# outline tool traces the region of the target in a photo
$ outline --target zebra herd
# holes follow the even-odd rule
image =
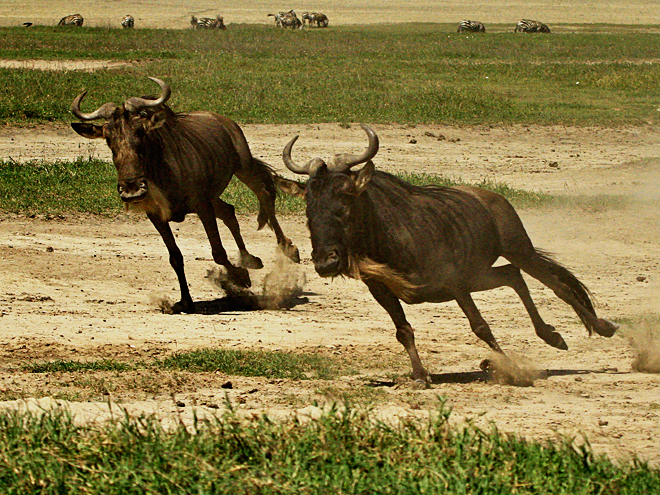
[[[539,21],[527,19],[521,19],[516,25],[514,32],[533,33],[550,33],[551,31],[547,25]],[[478,21],[465,20],[460,23],[457,31],[460,33],[485,33],[486,31],[484,24]]]
[[[292,9],[287,12],[280,12],[277,14],[267,14],[267,17],[274,17],[276,26],[281,28],[298,29],[302,29],[306,22],[309,27],[315,26],[321,28],[327,27],[329,23],[328,17],[324,13],[306,12],[302,13],[302,22],[298,17],[295,11]]]
[[[309,27],[326,28],[330,21],[324,13],[304,12],[301,21],[293,9],[290,11],[276,14],[267,14],[267,18],[273,16],[277,27],[292,29],[302,29],[306,22]],[[521,19],[516,25],[514,32],[533,33],[551,33],[549,26],[539,21],[527,19]],[[193,29],[226,29],[222,16],[219,15],[215,18],[201,18],[191,15],[191,25]],[[486,29],[483,23],[471,20],[464,20],[459,24],[458,33],[485,33]],[[79,13],[62,17],[57,26],[70,26],[83,27],[84,18]],[[135,21],[133,16],[125,15],[120,22],[123,28],[134,28]],[[23,26],[31,26],[32,23],[25,22]]]
[[[328,26],[329,20],[325,14],[313,12],[303,12],[301,21],[293,9],[287,12],[280,12],[277,14],[269,14],[266,16],[271,16],[275,18],[275,22],[278,27],[293,29],[302,29],[306,22],[309,27],[315,27],[324,28]],[[191,15],[190,25],[194,29],[218,29],[222,30],[226,29],[224,22],[223,17],[219,15],[215,18],[210,18],[206,17],[198,18],[194,15]],[[57,26],[69,26],[82,27],[84,20],[83,16],[79,14],[74,14],[63,17],[59,22]],[[126,15],[121,19],[121,27],[130,29],[135,27],[135,23],[134,16]],[[28,28],[33,23],[27,22],[22,24]]]

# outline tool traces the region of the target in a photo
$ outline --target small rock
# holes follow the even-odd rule
[[[227,382],[221,385],[221,388],[228,389],[233,389],[233,385],[231,381],[227,381]]]
[[[559,166],[558,162],[554,161],[550,162],[549,161],[549,166],[553,168],[559,168]]]
[[[46,248],[46,252],[50,253],[54,252],[54,248],[50,246]]]
[[[642,282],[646,281],[647,277],[643,275],[640,275],[636,277],[636,279],[638,282]]]
[[[414,138],[410,139],[409,143],[412,144],[416,144],[417,142],[418,141]]]
[[[598,422],[598,426],[606,426],[610,423],[606,420],[599,420]]]
[[[176,406],[179,407],[185,407],[185,403],[182,401],[178,401],[180,400],[176,401]]]

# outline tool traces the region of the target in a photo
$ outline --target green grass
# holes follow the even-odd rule
[[[116,189],[116,170],[112,164],[95,159],[80,158],[74,161],[61,161],[55,162],[33,161],[24,164],[12,161],[0,161],[0,211],[26,215],[41,215],[60,216],[87,213],[114,216],[123,211]],[[556,199],[549,195],[512,188],[506,184],[484,181],[476,185],[498,192],[508,198],[515,206],[539,206],[553,203]],[[258,201],[252,192],[238,180],[234,178],[221,197],[235,206],[237,213],[251,214],[258,212]],[[458,181],[452,181],[436,175],[403,173],[400,177],[415,184],[434,184],[446,186],[465,183]],[[304,201],[281,193],[277,201],[277,211],[281,214],[304,214]]]
[[[161,360],[156,361],[154,365],[161,369],[196,372],[219,372],[231,375],[252,376],[259,376],[294,379],[298,380],[311,378],[320,379],[328,379],[336,377],[337,365],[334,361],[324,356],[304,354],[298,354],[290,352],[275,352],[247,350],[202,349],[196,351],[180,352]]]
[[[158,90],[145,76],[163,77],[173,88],[172,106],[179,111],[206,109],[225,114],[242,123],[362,122],[379,123],[508,124],[517,123],[537,124],[618,125],[658,122],[657,91],[660,81],[660,34],[655,26],[641,27],[580,25],[562,30],[560,26],[549,36],[514,35],[507,26],[495,26],[485,35],[457,35],[454,25],[426,24],[347,26],[292,32],[261,25],[233,25],[225,32],[195,32],[191,30],[127,30],[92,28],[65,30],[36,26],[30,29],[0,28],[3,40],[0,59],[96,59],[132,62],[124,68],[91,72],[0,69],[0,122],[69,121],[71,100],[85,88],[90,91],[82,109],[90,109],[108,101],[123,102],[126,98]]]
[[[79,426],[68,413],[58,411],[32,415],[18,412],[0,412],[0,482],[6,494],[133,494],[156,493],[196,494],[242,493],[247,494],[483,494],[651,494],[660,491],[660,473],[641,462],[618,466],[605,458],[594,455],[588,445],[577,447],[569,443],[542,444],[503,434],[496,430],[484,431],[469,425],[449,426],[449,411],[441,405],[429,421],[405,421],[396,428],[377,421],[367,413],[352,409],[336,409],[311,422],[292,421],[276,423],[264,418],[241,420],[231,412],[220,419],[196,420],[190,428],[180,425],[165,429],[154,417],[120,418],[111,424]]]
[[[156,369],[174,371],[185,371],[193,373],[208,372],[220,372],[228,375],[245,376],[259,376],[299,380],[304,379],[329,379],[337,377],[339,366],[337,361],[326,356],[279,351],[267,351],[224,349],[199,349],[190,351],[182,351],[165,358],[147,362],[126,363],[108,359],[92,361],[62,360],[28,363],[22,367],[25,371],[33,373],[52,373],[56,372],[73,373],[104,371],[124,372],[139,369]]]

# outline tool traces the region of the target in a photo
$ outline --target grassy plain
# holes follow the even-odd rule
[[[660,35],[597,27],[553,36],[518,36],[500,31],[486,36],[458,35],[450,25],[402,24],[287,32],[261,26],[234,26],[225,33],[157,30],[124,31],[107,29],[57,30],[52,28],[2,29],[1,59],[110,59],[128,62],[123,69],[91,72],[0,69],[0,122],[28,124],[47,121],[70,121],[69,104],[83,88],[90,91],[83,108],[155,91],[146,76],[161,76],[174,86],[173,107],[178,110],[210,109],[247,123],[339,122],[479,124],[502,123],[629,125],[657,121],[656,98],[660,72],[656,58],[660,44]],[[168,432],[152,418],[127,419],[115,425],[79,427],[65,414],[0,413],[0,483],[7,493],[566,493],[657,493],[660,489],[660,473],[639,462],[623,467],[593,455],[589,447],[531,442],[468,426],[456,428],[448,426],[448,411],[440,405],[437,419],[426,425],[406,422],[399,427],[386,426],[363,414],[329,414],[310,424],[274,423],[262,418],[248,424],[227,416],[222,422],[199,422],[192,433],[182,426]],[[0,164],[0,208],[6,211],[57,214],[78,211],[108,214],[118,210],[112,164],[84,160],[60,163]],[[123,373],[112,363],[99,363],[100,368]],[[408,176],[427,183],[428,177]],[[71,196],[81,203],[65,203]]]
[[[606,30],[600,24],[564,34],[532,35],[496,32],[483,35],[457,34],[454,25],[432,24],[399,24],[391,25],[349,26],[293,32],[256,25],[232,25],[226,32],[199,32],[188,30],[127,30],[91,28],[65,30],[47,27],[0,29],[4,41],[0,51],[1,59],[77,59],[125,61],[125,68],[89,72],[0,69],[0,122],[68,121],[70,101],[84,89],[90,90],[83,109],[158,90],[145,76],[160,76],[174,87],[172,106],[178,110],[208,109],[227,115],[242,123],[281,123],[338,122],[480,124],[505,123],[600,125],[619,125],[657,122],[657,88],[660,82],[660,34],[640,28]]]

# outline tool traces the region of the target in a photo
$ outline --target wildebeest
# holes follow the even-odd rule
[[[550,33],[551,31],[547,25],[539,21],[527,19],[521,19],[517,24],[513,32],[536,33]]]
[[[135,28],[134,27],[134,25],[135,21],[133,16],[128,14],[123,17],[121,22],[122,28],[129,29]]]
[[[463,20],[459,25],[457,32],[459,33],[468,32],[481,33],[485,33],[486,31],[484,24],[478,21],[467,20]]]
[[[361,155],[337,154],[328,163],[317,157],[303,166],[294,162],[290,154],[298,135],[284,147],[283,160],[289,171],[310,176],[305,185],[284,179],[278,179],[278,186],[285,192],[305,196],[308,225],[311,234],[312,258],[317,273],[323,277],[346,276],[362,280],[378,303],[388,312],[396,327],[396,337],[410,355],[413,380],[427,381],[429,376],[422,364],[415,345],[414,332],[403,311],[400,300],[410,304],[455,300],[467,317],[474,333],[499,354],[503,352],[472,299],[471,293],[506,286],[512,287],[521,299],[540,338],[553,347],[568,349],[562,336],[542,320],[521,274],[521,270],[542,282],[573,308],[589,331],[608,337],[615,333],[617,325],[596,316],[588,290],[570,271],[533,246],[516,211],[505,198],[489,190],[466,186],[449,187],[412,185],[390,174],[376,170],[372,161],[379,148],[379,139],[372,129],[362,125],[369,138],[368,149]],[[511,264],[492,266],[499,257],[505,258]],[[363,167],[356,172],[350,169],[363,162]]]
[[[58,26],[71,26],[82,27],[84,22],[84,18],[79,14],[69,15],[64,17],[59,21]]]
[[[267,224],[275,231],[278,245],[290,259],[299,262],[298,250],[283,233],[275,216],[275,204],[276,190],[273,178],[274,173],[268,165],[252,156],[248,144],[240,127],[229,118],[209,112],[175,113],[166,104],[171,94],[170,86],[158,78],[149,78],[161,87],[161,95],[157,97],[135,97],[127,99],[121,107],[109,101],[91,113],[83,113],[79,106],[87,91],[83,92],[74,99],[71,110],[74,115],[85,123],[71,123],[74,130],[84,137],[105,139],[111,150],[118,175],[118,190],[121,200],[130,208],[145,212],[162,237],[169,252],[170,262],[178,277],[182,300],[173,307],[175,312],[194,312],[194,306],[185,277],[183,257],[175,241],[169,222],[182,222],[188,213],[196,213],[202,222],[211,245],[214,261],[227,269],[229,277],[235,284],[246,287],[251,284],[247,268],[262,268],[262,260],[249,254],[243,241],[233,206],[219,198],[234,174],[258,196],[260,204],[258,219],[259,229]],[[221,219],[232,233],[240,252],[240,266],[235,266],[229,261],[219,235],[216,217]],[[87,122],[104,118],[105,123],[99,126]]]

